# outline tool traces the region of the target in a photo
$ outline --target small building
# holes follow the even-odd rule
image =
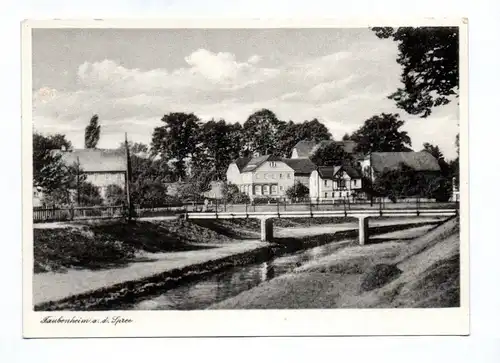
[[[61,154],[61,159],[67,166],[74,166],[78,165],[83,174],[86,176],[85,182],[91,183],[98,188],[102,197],[105,198],[106,188],[111,185],[117,185],[126,191],[126,179],[128,171],[127,154],[125,149],[77,149],[70,151],[55,151]]]
[[[378,175],[388,170],[396,170],[400,168],[402,164],[412,168],[416,171],[428,174],[439,174],[441,170],[437,159],[426,151],[420,151],[418,152],[410,151],[408,152],[374,152],[368,155],[360,162],[363,174],[364,175],[374,181]]]
[[[309,183],[310,175],[316,168],[315,164],[308,158],[286,159],[281,160],[294,170],[294,183],[301,183],[308,188]]]
[[[353,199],[357,193],[361,192],[362,188],[362,176],[360,172],[354,168],[349,166],[327,166],[323,167],[319,167],[311,173],[309,183],[310,197],[312,202],[333,201],[340,200]]]
[[[252,200],[256,197],[263,196],[278,198],[284,198],[286,191],[295,183],[294,169],[287,164],[281,157],[268,155],[258,156],[250,158],[239,158],[230,164],[226,173],[227,183],[235,184],[241,192],[247,194]]]

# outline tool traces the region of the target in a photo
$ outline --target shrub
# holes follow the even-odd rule
[[[123,188],[115,184],[114,184],[107,186],[105,192],[105,200],[106,204],[111,205],[121,205],[126,203],[126,194]]]
[[[309,188],[307,187],[303,184],[299,182],[287,189],[286,194],[287,197],[292,200],[301,199],[305,198],[309,196]]]

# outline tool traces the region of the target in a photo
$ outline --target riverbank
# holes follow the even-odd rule
[[[163,289],[183,283],[211,273],[257,261],[266,261],[277,253],[292,253],[298,250],[324,244],[344,238],[356,236],[357,230],[349,224],[329,226],[330,234],[323,234],[324,230],[312,230],[308,237],[293,238],[293,229],[289,229],[289,236],[278,237],[273,245],[253,240],[242,240],[232,239],[223,234],[212,231],[217,240],[206,240],[204,244],[202,237],[196,239],[197,243],[182,245],[190,248],[182,251],[172,251],[175,246],[167,240],[152,241],[148,239],[144,240],[144,230],[139,236],[133,234],[125,236],[130,238],[126,243],[138,246],[146,246],[151,250],[170,249],[170,252],[147,252],[135,253],[135,260],[123,266],[101,269],[68,269],[64,272],[48,272],[35,274],[33,278],[33,302],[37,310],[67,310],[112,309],[113,305],[126,303],[127,301],[154,294]],[[406,223],[399,225],[390,224],[373,228],[373,233],[381,233],[406,228],[419,224],[417,219],[413,224]],[[206,228],[185,222],[184,228]],[[235,232],[228,228],[225,233],[230,235]],[[430,222],[420,221],[420,224]],[[207,237],[209,232],[204,232]],[[113,226],[113,230],[119,227]]]
[[[212,305],[208,309],[285,309],[324,308],[399,308],[453,307],[459,306],[460,300],[459,227],[458,218],[454,218],[413,240],[402,239],[397,241],[385,242],[382,235],[381,242],[363,246],[345,246],[335,253],[297,268],[291,273],[280,276],[222,302]]]

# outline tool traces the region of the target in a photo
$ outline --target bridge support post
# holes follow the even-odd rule
[[[370,217],[366,216],[360,216],[359,219],[359,245],[363,245],[367,243],[369,239],[369,221]]]
[[[265,242],[269,242],[272,241],[273,237],[273,220],[270,218],[262,218],[261,221],[261,241]]]

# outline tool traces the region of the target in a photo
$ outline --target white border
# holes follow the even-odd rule
[[[31,20],[22,22],[22,117],[23,121],[22,142],[23,224],[23,337],[141,337],[164,336],[283,336],[368,335],[469,335],[469,246],[468,133],[468,64],[467,19],[391,19],[343,20],[321,19],[193,19],[93,20]],[[34,312],[32,301],[33,247],[32,226],[32,92],[31,29],[36,28],[261,28],[321,28],[325,27],[346,28],[377,26],[460,26],[460,118],[461,223],[461,307],[445,309],[342,309],[320,310],[274,310],[158,311],[93,312],[89,313]],[[47,316],[90,317],[119,316],[133,319],[134,323],[117,325],[40,324],[41,318]]]

